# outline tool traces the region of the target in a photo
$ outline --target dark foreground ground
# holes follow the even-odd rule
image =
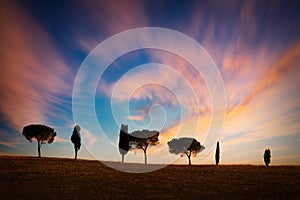
[[[273,166],[269,167],[259,166],[238,165],[228,166],[169,166],[158,171],[140,174],[126,173],[109,168],[97,161],[92,161],[51,158],[13,157],[0,157],[0,199],[242,199],[300,199],[300,166]]]

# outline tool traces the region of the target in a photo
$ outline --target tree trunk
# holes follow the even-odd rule
[[[122,163],[124,163],[124,155],[122,155]]]
[[[145,150],[144,152],[145,164],[147,164],[147,155]]]
[[[191,151],[189,155],[186,151],[185,153],[188,158],[189,164],[190,165],[191,165],[191,161],[190,157],[191,155]]]
[[[188,157],[189,165],[191,165],[191,160],[190,156],[186,156]]]
[[[77,159],[77,151],[79,150],[75,149],[75,159]]]
[[[38,146],[38,156],[40,159],[41,155],[41,149],[40,151],[41,145],[40,140],[37,140]]]

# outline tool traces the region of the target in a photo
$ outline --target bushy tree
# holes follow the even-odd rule
[[[191,155],[193,155],[195,156],[202,151],[202,150],[206,148],[200,144],[201,143],[196,140],[197,139],[184,137],[179,139],[175,138],[173,139],[167,143],[169,147],[169,152],[178,155],[178,154],[182,155],[186,155],[188,159],[189,163],[190,166],[191,164]]]
[[[264,161],[266,166],[269,166],[270,163],[271,153],[270,149],[265,149],[264,156]]]
[[[142,149],[144,153],[145,163],[146,165],[147,163],[147,150],[149,146],[153,146],[159,143],[159,132],[154,130],[152,131],[147,130],[143,130],[141,131],[136,131],[132,132],[129,136],[129,141],[130,149]]]
[[[217,144],[215,156],[216,165],[218,165],[219,164],[220,154],[219,142],[217,142]]]
[[[122,156],[122,163],[124,163],[124,156],[128,153],[129,149],[129,144],[128,129],[128,125],[121,124],[121,127],[119,135],[119,151]]]
[[[71,137],[71,141],[74,145],[75,155],[75,159],[77,159],[77,153],[81,146],[81,139],[79,131],[81,130],[80,126],[78,125],[76,125],[73,130],[72,136]]]
[[[53,142],[56,135],[57,135],[55,131],[54,133],[54,129],[44,125],[36,124],[33,124],[26,126],[23,128],[22,135],[24,135],[26,139],[30,142],[35,139],[37,140],[38,148],[38,157],[41,157],[41,150],[42,144],[48,143],[49,144]]]

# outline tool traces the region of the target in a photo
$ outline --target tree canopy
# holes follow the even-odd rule
[[[79,125],[76,125],[73,130],[72,136],[71,137],[71,141],[74,145],[75,153],[75,159],[77,159],[77,153],[81,146],[81,139],[79,131],[81,130],[81,129]]]
[[[147,163],[147,154],[146,154],[148,146],[153,146],[159,143],[159,132],[155,130],[152,131],[148,130],[144,130],[140,131],[136,131],[132,132],[129,136],[129,145],[130,149],[142,149],[144,153],[145,163],[146,165]]]
[[[189,161],[189,165],[191,165],[191,155],[193,155],[195,156],[202,151],[202,150],[206,148],[200,144],[201,143],[196,140],[197,139],[184,137],[179,139],[175,138],[173,139],[167,143],[169,147],[169,151],[170,153],[178,155],[178,154],[187,156]]]
[[[51,128],[45,125],[37,124],[32,124],[27,126],[26,125],[23,129],[22,134],[29,142],[32,142],[32,140],[36,139],[38,144],[38,156],[41,157],[41,151],[40,151],[42,144],[48,143],[49,144],[53,142],[56,135],[57,135],[53,128]]]

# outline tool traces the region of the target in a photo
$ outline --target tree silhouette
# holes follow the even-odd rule
[[[129,149],[129,145],[128,130],[128,125],[121,124],[121,128],[119,136],[119,151],[122,156],[122,163],[124,163],[124,156],[128,153]]]
[[[179,154],[184,155],[184,153],[187,157],[189,162],[189,165],[191,165],[191,155],[193,155],[195,156],[202,151],[202,150],[206,148],[200,144],[201,143],[196,140],[197,139],[184,137],[185,138],[181,138],[177,139],[175,138],[170,141],[167,143],[169,147],[169,152],[177,155]]]
[[[264,156],[264,161],[266,166],[269,166],[270,163],[271,153],[270,149],[265,149]]]
[[[75,155],[75,159],[77,159],[77,153],[81,146],[81,139],[79,131],[81,130],[80,126],[78,125],[76,125],[73,130],[72,136],[71,137],[71,141],[74,145]]]
[[[158,144],[159,138],[158,140],[159,134],[159,132],[154,130],[152,131],[147,130],[143,130],[141,131],[136,131],[132,132],[129,136],[129,143],[130,149],[142,149],[144,153],[145,164],[147,164],[147,149],[149,146],[149,145],[153,146],[157,144]]]
[[[219,142],[217,142],[217,146],[215,156],[216,165],[218,165],[219,164],[220,154]]]
[[[38,148],[38,157],[41,157],[41,149],[43,143],[44,145],[47,141],[48,145],[54,141],[54,137],[57,135],[55,131],[54,133],[54,129],[44,125],[36,124],[33,124],[26,126],[23,128],[22,135],[30,142],[32,142],[33,138],[37,140]]]

